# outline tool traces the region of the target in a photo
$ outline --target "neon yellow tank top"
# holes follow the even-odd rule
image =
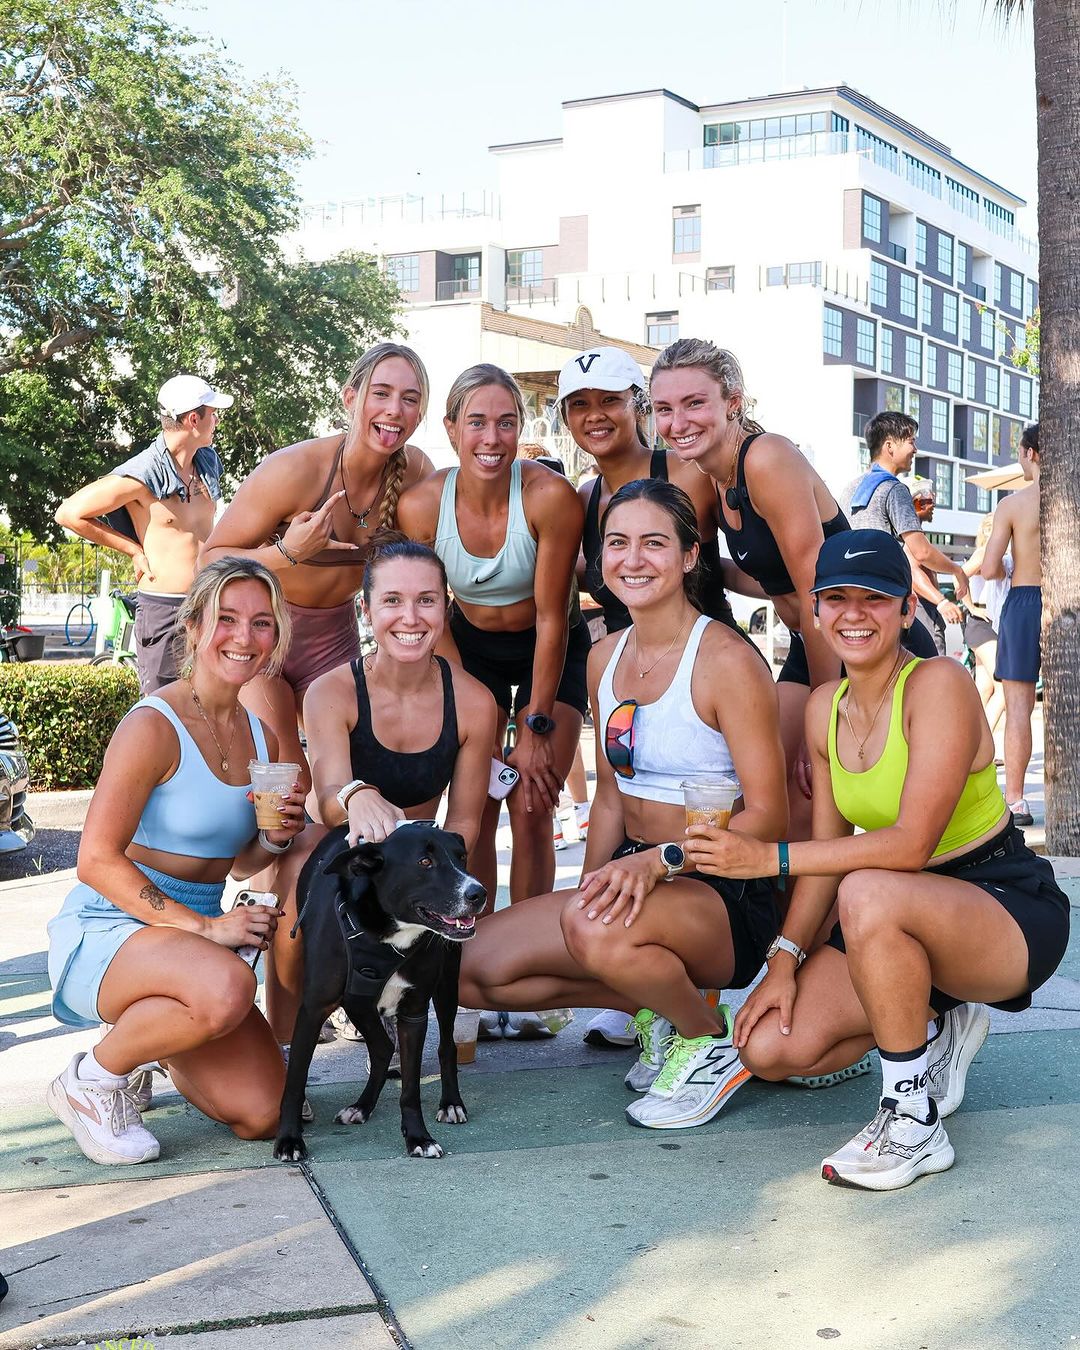
[[[903,734],[903,693],[907,680],[921,660],[915,657],[900,673],[894,689],[888,735],[880,757],[872,767],[860,772],[850,772],[841,763],[837,754],[836,733],[840,699],[847,691],[848,679],[842,680],[833,698],[828,736],[828,748],[833,796],[838,810],[852,824],[866,831],[888,827],[896,823],[908,767],[908,746]],[[933,857],[960,849],[984,835],[1001,820],[1007,807],[997,783],[996,767],[992,761],[982,770],[969,774],[962,793]]]

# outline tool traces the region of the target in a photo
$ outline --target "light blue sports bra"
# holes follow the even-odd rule
[[[522,503],[522,463],[516,459],[512,465],[506,536],[502,547],[494,557],[477,557],[466,550],[461,541],[456,518],[456,484],[459,468],[451,468],[444,480],[434,549],[444,564],[450,586],[456,598],[468,604],[491,606],[511,605],[533,596],[537,554],[537,543],[530,531]]]
[[[131,842],[152,849],[195,858],[233,858],[256,836],[255,808],[246,798],[251,785],[232,786],[221,781],[210,768],[183,722],[166,702],[155,696],[146,696],[131,709],[152,707],[172,724],[179,742],[179,764],[170,779],[152,789]],[[246,712],[258,758],[267,759],[267,747],[259,718]]]

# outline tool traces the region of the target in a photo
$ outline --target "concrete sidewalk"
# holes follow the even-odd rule
[[[300,1168],[272,1163],[268,1143],[241,1143],[167,1090],[157,1097],[146,1122],[163,1143],[159,1162],[135,1169],[102,1169],[86,1161],[42,1103],[43,1085],[97,1035],[61,1027],[49,1017],[45,926],[72,880],[56,875],[0,885],[0,1242],[0,1266],[13,1286],[0,1311],[0,1348],[89,1345],[136,1334],[186,1350],[259,1350],[263,1347],[540,1347],[788,1350],[834,1339],[863,1350],[997,1350],[1074,1345],[1079,1336],[1076,1203],[1080,1170],[1072,1140],[1080,1125],[1080,938],[1028,1013],[993,1016],[993,1033],[973,1070],[964,1107],[948,1124],[958,1161],[950,1172],[889,1196],[826,1188],[817,1175],[820,1158],[869,1120],[876,1106],[876,1073],[822,1093],[751,1082],[709,1126],[679,1133],[632,1130],[625,1124],[623,1076],[633,1052],[593,1050],[580,1041],[587,1011],[553,1041],[481,1043],[476,1064],[461,1071],[470,1124],[435,1125],[437,1085],[429,1055],[424,1093],[430,1123],[449,1154],[439,1163],[405,1158],[391,1083],[369,1126],[332,1124],[334,1112],[354,1097],[367,1065],[362,1046],[340,1040],[319,1049],[313,1068],[309,1163]],[[577,876],[581,848],[558,855],[563,883]],[[1080,904],[1080,875],[1066,881]]]

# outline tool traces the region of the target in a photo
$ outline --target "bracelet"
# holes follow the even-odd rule
[[[778,875],[781,877],[787,877],[790,873],[789,846],[788,842],[784,841],[779,841],[777,847],[778,847],[779,869]]]
[[[272,540],[275,546],[292,567],[298,565],[298,559],[290,554],[286,548],[281,537],[279,536]]]
[[[261,847],[272,854],[282,854],[288,851],[293,846],[294,840],[293,838],[288,839],[285,843],[281,844],[275,843],[268,838],[265,830],[260,828],[258,831],[258,840]]]

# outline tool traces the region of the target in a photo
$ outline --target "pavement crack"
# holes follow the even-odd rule
[[[28,1307],[36,1309],[71,1303],[97,1296],[135,1287],[148,1282],[144,1279],[88,1291],[84,1291],[71,1295],[41,1303],[29,1304]]]
[[[57,1259],[61,1256],[61,1253],[54,1253],[54,1254],[31,1263],[23,1267],[8,1271],[7,1273],[9,1277],[15,1275],[20,1274]]]

